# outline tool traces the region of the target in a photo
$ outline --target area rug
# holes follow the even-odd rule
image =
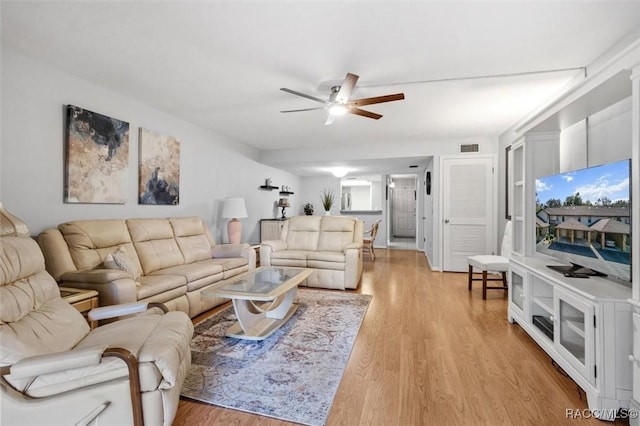
[[[191,345],[192,363],[183,387],[182,396],[215,405],[313,426],[325,424],[330,409],[358,332],[372,296],[316,290],[300,289],[296,297],[297,311],[285,325],[263,341],[251,341],[225,337],[225,330],[236,321],[232,306],[196,325]]]

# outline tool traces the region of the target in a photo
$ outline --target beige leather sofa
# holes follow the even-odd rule
[[[289,219],[284,223],[280,240],[263,241],[260,250],[260,260],[261,266],[287,266],[304,267],[314,269],[312,274],[302,285],[332,289],[354,289],[358,287],[362,274],[362,259],[363,225],[362,221],[347,216],[296,216]]]
[[[77,310],[61,298],[57,283],[46,270],[43,255],[36,242],[30,238],[24,224],[16,225],[15,217],[5,213],[0,203],[0,422],[3,426],[18,425],[171,425],[177,411],[181,388],[191,361],[190,341],[193,333],[193,324],[184,312],[169,312],[165,314],[156,309],[90,330],[88,323]],[[135,303],[126,306],[126,313],[146,311],[147,303]],[[108,318],[108,310],[123,312],[123,306],[101,308],[101,318]]]
[[[171,310],[183,311],[193,317],[222,303],[227,299],[212,297],[203,297],[203,291],[213,285],[220,285],[226,279],[255,268],[255,251],[247,244],[228,244],[216,245],[204,223],[197,217],[161,219],[91,220],[69,222],[43,232],[37,238],[44,254],[47,270],[62,286],[98,290],[101,306],[142,301],[163,303]],[[115,265],[106,260],[120,259]]]

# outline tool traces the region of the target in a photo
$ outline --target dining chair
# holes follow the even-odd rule
[[[500,255],[476,255],[468,257],[468,288],[471,292],[473,281],[482,281],[482,299],[486,301],[486,290],[491,289],[508,290],[507,279],[507,273],[509,266],[509,254],[511,250],[511,223],[509,220],[505,226],[504,236],[502,241]],[[488,286],[487,281],[502,281],[502,286]],[[482,272],[482,278],[474,278],[474,268]],[[498,273],[502,276],[498,278],[488,278],[488,273]]]
[[[373,262],[375,258],[374,244],[375,240],[381,220],[379,219],[374,222],[369,230],[364,233],[366,235],[363,239],[363,253],[368,254]]]

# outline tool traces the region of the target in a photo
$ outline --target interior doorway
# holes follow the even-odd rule
[[[457,156],[442,159],[442,247],[442,263],[444,271],[463,272],[468,270],[468,256],[479,253],[492,253],[495,217],[494,212],[494,196],[496,184],[494,172],[495,156],[479,155],[476,156]]]
[[[393,249],[398,249],[417,250],[417,214],[417,175],[413,174],[404,174],[402,175],[389,175],[387,178],[387,185],[388,191],[387,198],[388,202],[387,229],[388,230],[387,247]]]

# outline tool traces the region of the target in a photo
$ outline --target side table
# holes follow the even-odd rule
[[[89,290],[66,287],[60,287],[60,293],[62,298],[76,308],[87,320],[91,328],[91,330],[98,326],[97,321],[89,321],[87,316],[89,311],[99,306],[98,292],[94,290]]]
[[[256,267],[259,267],[260,265],[260,244],[258,243],[249,243],[252,249],[255,251],[256,255]]]

